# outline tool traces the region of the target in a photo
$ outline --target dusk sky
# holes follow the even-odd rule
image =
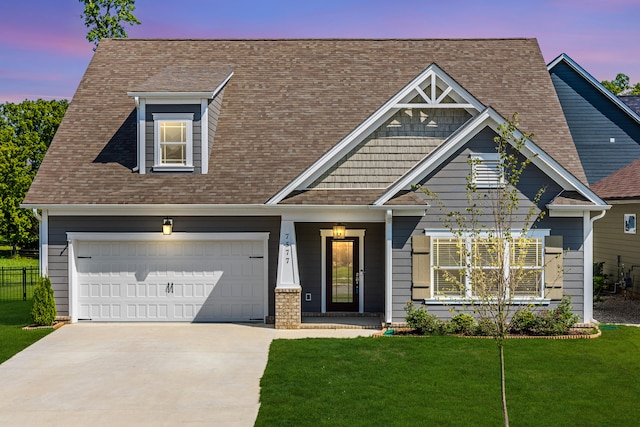
[[[537,38],[546,62],[565,52],[598,80],[613,80],[618,72],[629,75],[632,83],[640,82],[640,0],[361,0],[238,0],[234,1],[200,0],[137,0],[135,14],[143,24],[126,28],[130,38],[497,38],[519,37]],[[93,54],[92,45],[85,38],[87,31],[80,16],[84,7],[78,0],[0,0],[0,102],[19,102],[25,99],[71,98]]]

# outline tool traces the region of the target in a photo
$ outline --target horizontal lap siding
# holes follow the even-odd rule
[[[497,135],[491,129],[486,129],[481,132],[439,169],[435,171],[420,184],[437,194],[444,207],[441,209],[436,202],[431,200],[419,190],[417,194],[425,199],[431,206],[424,217],[393,217],[393,297],[392,306],[394,322],[403,322],[405,318],[404,306],[411,300],[412,272],[411,263],[411,236],[424,235],[426,230],[447,230],[442,221],[447,212],[464,212],[468,206],[466,187],[466,178],[471,170],[467,160],[472,153],[495,153],[493,138]],[[565,292],[571,296],[575,312],[581,315],[584,311],[582,218],[550,218],[546,217],[538,225],[538,229],[550,229],[551,235],[563,235],[564,250],[569,250],[565,257],[565,269],[564,282]],[[517,230],[523,226],[522,220],[528,212],[532,199],[541,188],[546,188],[538,206],[544,208],[562,189],[531,163],[526,169],[518,186],[520,198],[519,220],[514,223],[513,228]],[[445,318],[450,318],[450,306],[429,306],[430,311]],[[480,219],[490,225],[494,217],[488,213]]]
[[[640,157],[640,145],[635,141],[640,141],[640,127],[622,110],[565,63],[561,62],[551,70],[551,78],[556,90],[588,181],[592,184],[629,164]],[[615,142],[611,143],[609,138],[615,138]]]
[[[68,286],[68,250],[65,244],[50,244],[48,247],[49,254],[48,259],[48,275],[51,280],[58,315],[66,316],[69,315]]]
[[[64,250],[67,242],[67,232],[102,232],[121,233],[144,232],[160,233],[163,217],[86,217],[82,216],[70,217],[49,216],[49,273],[52,278],[52,285],[56,294],[56,302],[59,306],[59,314],[68,314],[68,250]],[[244,232],[269,232],[268,251],[268,285],[269,315],[274,315],[274,294],[279,246],[280,218],[276,216],[254,217],[178,217],[174,216],[174,232],[209,233],[223,232],[227,233]],[[60,310],[64,307],[65,312]]]
[[[634,291],[639,292],[640,282],[640,234],[637,230],[635,234],[624,233],[624,214],[636,214],[636,220],[640,219],[640,204],[636,203],[628,204],[614,204],[602,219],[595,221],[594,226],[594,262],[604,262],[603,268],[610,281],[619,280],[618,256],[625,271],[632,269],[631,278],[636,287]]]

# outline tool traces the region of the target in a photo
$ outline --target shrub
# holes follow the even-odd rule
[[[423,335],[440,334],[443,332],[443,324],[435,315],[429,314],[426,308],[422,306],[417,308],[412,302],[408,302],[405,308],[407,325]]]
[[[509,332],[515,334],[529,334],[531,330],[535,327],[537,319],[535,314],[529,309],[520,309],[513,315],[511,320],[509,324]]]
[[[476,335],[483,336],[494,336],[497,330],[497,325],[489,319],[485,318],[486,319],[481,319],[478,323],[476,331]]]
[[[51,281],[47,276],[39,280],[34,290],[31,314],[34,324],[48,326],[53,325],[56,314],[56,306],[54,298],[54,293],[51,285]]]
[[[459,313],[452,317],[448,324],[447,331],[453,334],[470,335],[474,335],[477,329],[477,325],[474,317],[468,314],[464,313]]]
[[[560,303],[555,309],[545,310],[535,313],[528,309],[516,312],[512,318],[509,327],[510,332],[516,334],[522,334],[542,336],[565,335],[573,325],[577,322],[578,318],[571,310],[572,307],[569,296],[564,296]]]

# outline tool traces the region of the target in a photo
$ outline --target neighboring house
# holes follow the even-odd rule
[[[463,310],[474,296],[471,282],[464,292],[450,288],[442,276],[452,235],[443,227],[440,214],[412,184],[421,184],[438,193],[448,208],[462,210],[470,156],[488,164],[494,162],[496,129],[516,111],[523,130],[536,134],[521,153],[533,159],[519,185],[523,206],[529,206],[538,188],[547,188],[537,208],[548,213],[531,235],[529,268],[537,272],[537,281],[519,289],[515,300],[552,308],[565,293],[571,296],[575,312],[586,322],[592,319],[592,222],[609,207],[588,188],[586,177],[536,41],[532,39],[480,40],[102,40],[87,70],[23,205],[41,210],[41,270],[52,278],[59,313],[77,320],[122,321],[272,321],[280,328],[298,328],[301,314],[382,313],[386,323],[403,323],[407,301],[426,304],[433,313],[448,318],[451,308]],[[545,254],[563,265],[563,273],[546,270]],[[478,182],[478,189],[497,184],[489,173]]]
[[[566,54],[562,54],[548,65],[549,70],[591,189],[613,207],[604,217],[596,223],[594,231],[594,262],[604,262],[604,273],[608,275],[611,281],[620,281],[622,273],[629,274],[637,294],[640,283],[640,239],[636,229],[636,221],[640,213],[640,114],[640,96],[615,96]]]

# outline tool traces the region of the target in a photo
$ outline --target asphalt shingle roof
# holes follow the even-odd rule
[[[640,181],[640,159],[639,159],[597,182],[590,187],[600,198],[604,199],[627,198],[633,198],[640,197],[640,188],[638,184]]]
[[[522,130],[535,133],[534,141],[581,181],[586,182],[578,156],[536,40],[532,39],[422,40],[153,40],[118,39],[103,40],[91,61],[24,203],[32,206],[58,204],[262,204],[309,166],[427,67],[434,62],[486,106],[491,106],[506,118],[518,111]],[[146,90],[211,90],[232,67],[234,74],[225,88],[207,175],[183,174],[140,174],[130,171],[135,162],[135,104],[128,92]],[[181,70],[201,70],[193,80]],[[184,79],[173,80],[171,69]]]

